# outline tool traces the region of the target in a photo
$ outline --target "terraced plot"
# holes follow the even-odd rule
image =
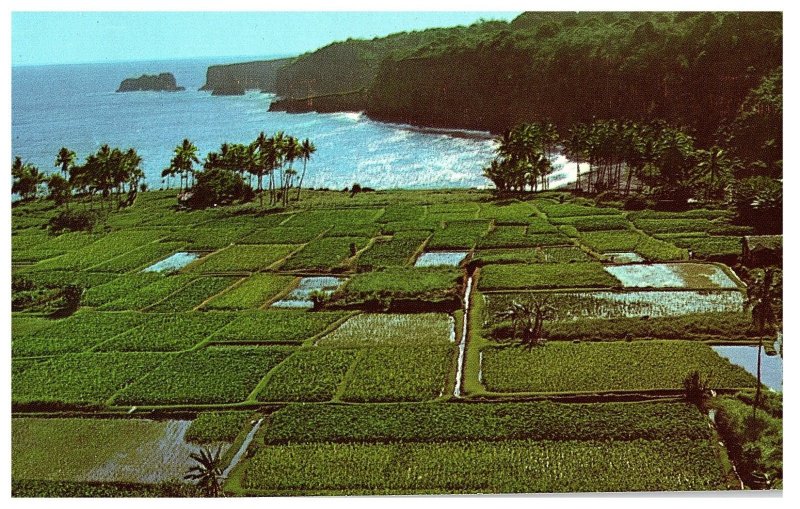
[[[751,387],[755,382],[752,376],[743,369],[718,356],[708,345],[681,341],[651,341],[645,342],[581,343],[551,342],[542,347],[529,350],[518,347],[483,350],[482,380],[487,390],[497,392],[539,392],[543,393],[627,391],[663,389],[683,390],[683,379],[695,369],[708,376],[712,388],[738,388]]]
[[[306,402],[330,401],[334,397],[348,370],[360,355],[360,351],[353,349],[326,349],[315,348],[297,351],[271,372],[264,388],[257,397],[258,401],[281,402],[291,401]]]
[[[350,347],[387,346],[422,346],[434,344],[441,344],[455,341],[454,319],[445,313],[422,313],[420,314],[360,314],[350,318],[334,331],[318,340],[316,344],[320,346]]]
[[[157,312],[181,312],[191,310],[199,306],[212,297],[218,294],[241,279],[240,277],[232,276],[206,276],[196,278],[189,283],[162,300],[145,309],[148,311]]]
[[[686,263],[678,264],[651,264],[606,266],[605,270],[621,281],[624,287],[657,288],[685,288],[704,289],[737,288],[737,284],[718,266],[710,264]]]
[[[159,405],[221,403],[234,403],[244,401],[268,372],[291,354],[292,349],[284,347],[210,347],[202,350],[175,355],[144,378],[133,383],[114,397],[114,405]]]
[[[214,253],[197,263],[190,266],[188,270],[195,272],[215,273],[234,272],[254,272],[267,268],[296,250],[296,246],[288,245],[274,245],[235,245]]]
[[[483,290],[499,290],[525,288],[530,289],[567,288],[588,288],[592,287],[611,288],[620,286],[620,282],[604,270],[603,266],[598,263],[586,262],[588,263],[550,264],[539,264],[525,265],[521,264],[499,265],[488,265],[482,269],[478,285]]]
[[[236,314],[215,312],[203,313],[190,312],[170,314],[152,313],[147,315],[147,319],[141,326],[110,339],[102,342],[93,349],[96,351],[181,351],[190,349],[236,318]]]
[[[219,342],[287,343],[301,343],[319,334],[339,321],[348,316],[347,312],[309,312],[297,310],[270,309],[265,311],[249,311],[236,314],[236,318],[227,325],[212,335],[211,340]]]
[[[205,304],[204,308],[208,309],[229,310],[235,310],[259,308],[264,305],[286,289],[295,281],[295,277],[264,273],[257,273],[244,280],[241,284],[214,298]]]

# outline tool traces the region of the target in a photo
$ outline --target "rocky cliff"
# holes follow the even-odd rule
[[[122,81],[116,92],[145,91],[181,91],[186,89],[177,85],[176,80],[173,74],[169,73],[162,73],[157,75],[143,75],[138,78],[129,78]]]
[[[256,89],[263,92],[272,93],[276,92],[276,78],[278,69],[292,62],[293,58],[279,59],[210,66],[207,71],[206,82],[200,90],[211,91],[213,95],[243,95],[246,90]]]

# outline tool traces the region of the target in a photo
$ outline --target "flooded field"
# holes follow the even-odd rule
[[[709,291],[677,290],[675,291],[649,291],[615,292],[604,291],[590,292],[555,292],[553,300],[558,320],[566,320],[581,318],[653,317],[673,316],[696,313],[723,312],[741,312],[745,303],[742,293],[735,291]],[[484,294],[490,314],[500,309],[508,302],[516,298],[524,298],[522,294],[509,293],[507,294]]]
[[[605,267],[606,271],[615,277],[626,287],[649,288],[686,288],[719,289],[735,289],[738,285],[720,267],[712,264],[690,263],[641,264],[612,266]]]
[[[157,421],[141,419],[91,419],[71,418],[65,419],[17,418],[12,421],[13,449],[13,477],[18,478],[87,481],[107,481],[152,483],[179,480],[194,463],[189,456],[197,447],[184,441],[191,420],[175,420]]]
[[[633,252],[609,252],[603,254],[604,260],[614,263],[622,264],[631,263],[639,263],[645,261],[643,257],[637,253]]]
[[[178,252],[144,269],[143,272],[171,272],[176,271],[188,265],[194,261],[200,258],[201,254],[196,252]]]
[[[328,276],[302,277],[298,286],[282,299],[272,304],[272,307],[281,308],[312,308],[313,304],[310,298],[311,294],[316,291],[320,291],[330,295],[344,283],[347,279]]]
[[[416,261],[414,267],[420,267],[447,266],[458,266],[466,257],[468,253],[465,251],[437,251],[435,252],[428,252],[422,253]]]
[[[712,349],[717,352],[720,356],[724,357],[734,364],[742,367],[754,376],[757,376],[758,362],[758,346],[742,345],[726,345],[724,346],[712,346]],[[762,383],[774,391],[783,392],[783,358],[779,355],[767,355],[762,349],[761,362],[761,375]]]

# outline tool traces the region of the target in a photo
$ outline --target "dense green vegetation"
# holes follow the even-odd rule
[[[421,313],[419,314],[359,314],[349,319],[335,330],[318,341],[317,344],[321,346],[346,347],[382,346],[424,346],[445,343],[454,339],[453,325],[450,317],[442,313]]]
[[[612,404],[561,404],[544,401],[531,403],[482,403],[458,405],[427,403],[365,405],[332,405],[320,406],[290,405],[271,415],[265,438],[267,444],[326,442],[384,442],[407,441],[434,442],[458,440],[500,440],[504,439],[571,440],[701,439],[710,437],[709,429],[695,408],[684,404]]]
[[[649,342],[573,343],[555,342],[527,351],[517,347],[483,350],[482,380],[488,390],[500,392],[596,392],[627,390],[678,389],[683,387],[683,379],[689,373],[696,370],[706,375],[712,388],[743,388],[754,384],[753,377],[742,368],[728,363],[706,345],[680,341],[664,342]]]
[[[247,411],[234,411],[232,412],[202,412],[193,420],[186,433],[185,439],[189,442],[199,444],[208,444],[222,441],[227,442],[233,442],[245,426],[250,420],[252,413]]]
[[[301,350],[296,352],[271,372],[266,385],[257,398],[262,401],[300,401],[304,402],[319,401],[327,401],[332,399],[350,367],[360,355],[359,350],[329,349],[315,349]]]
[[[601,264],[594,262],[585,263],[553,264],[527,264],[491,265],[484,267],[481,271],[480,288],[486,290],[514,289],[525,288],[539,289],[558,288],[611,288],[620,286],[620,282],[604,270]]]

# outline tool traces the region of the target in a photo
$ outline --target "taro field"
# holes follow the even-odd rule
[[[731,231],[743,234],[720,211],[702,210],[668,214],[626,211],[552,193],[529,200],[495,201],[484,191],[376,191],[351,195],[328,191],[310,191],[286,209],[262,209],[255,204],[188,212],[176,209],[174,191],[142,192],[134,206],[109,215],[105,228],[92,232],[51,233],[46,224],[55,211],[35,202],[14,206],[12,218],[12,490],[28,496],[119,496],[188,493],[183,475],[192,463],[188,455],[202,447],[220,448],[224,493],[237,496],[664,491],[724,490],[739,488],[728,455],[707,415],[685,397],[684,380],[696,371],[718,395],[732,394],[757,384],[751,368],[733,364],[710,347],[716,344],[756,345],[760,339],[744,310],[746,287],[732,269]],[[525,310],[546,309],[538,346],[523,346]],[[68,288],[78,288],[79,302],[68,306]]]

